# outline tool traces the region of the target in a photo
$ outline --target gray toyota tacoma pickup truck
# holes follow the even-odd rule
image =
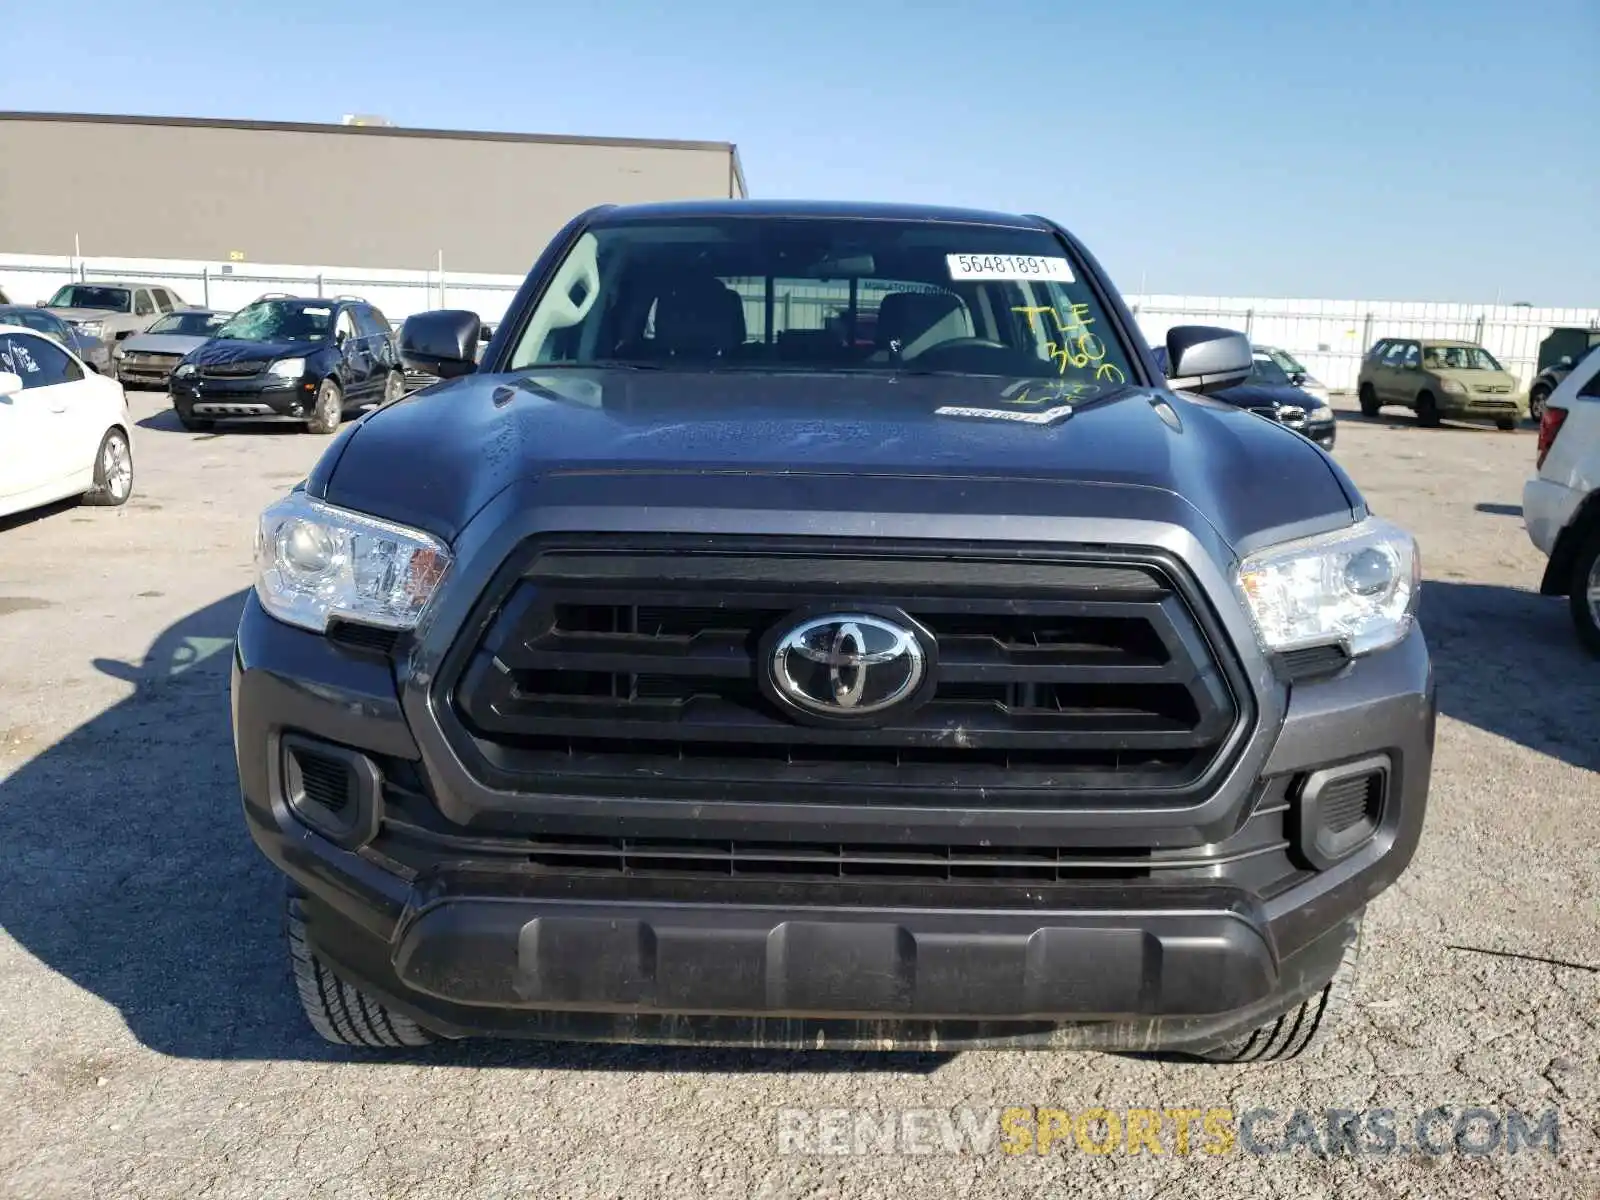
[[[1330,1027],[1353,976],[1364,909],[1411,861],[1423,826],[1436,718],[1433,670],[1415,612],[1421,574],[1412,536],[1372,513],[1338,462],[1297,432],[1206,396],[1248,375],[1252,351],[1239,332],[1183,326],[1166,334],[1167,378],[1104,272],[1074,236],[1042,217],[932,208],[727,201],[591,209],[553,238],[478,360],[479,318],[455,309],[413,316],[401,332],[405,364],[439,380],[346,426],[303,483],[259,519],[256,580],[238,630],[231,697],[244,815],[255,844],[285,874],[288,956],[310,1024],[333,1042],[398,1047],[472,1035],[824,1048],[1084,1047],[1175,1052],[1226,1061],[1289,1058]]]

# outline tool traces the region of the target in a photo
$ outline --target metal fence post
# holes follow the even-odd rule
[[[1251,308],[1246,312],[1245,333],[1248,339],[1253,336],[1253,320],[1255,313],[1255,309]]]
[[[324,279],[323,275],[320,271],[316,277],[317,297],[321,299],[324,295]]]
[[[1481,311],[1476,319],[1474,342],[1480,346],[1483,344],[1483,340],[1485,325],[1485,316]]]
[[[1364,315],[1363,334],[1363,341],[1360,349],[1363,356],[1373,343],[1373,328],[1374,318],[1370,311]]]
[[[203,287],[203,303],[205,307],[209,309],[211,305],[209,287],[210,282],[209,267],[203,267],[201,276]]]

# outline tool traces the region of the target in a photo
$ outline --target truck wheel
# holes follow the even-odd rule
[[[323,435],[335,433],[343,418],[343,395],[337,380],[329,378],[322,381],[318,389],[311,418],[306,422],[310,432]]]
[[[1381,407],[1374,389],[1371,384],[1361,384],[1359,391],[1359,399],[1360,409],[1363,415],[1369,417],[1377,417]]]
[[[1516,430],[1517,422],[1513,419],[1496,419],[1496,425],[1497,429],[1503,432]]]
[[[1600,525],[1591,530],[1585,543],[1581,545],[1573,563],[1568,592],[1572,618],[1579,638],[1591,655],[1600,658]]]
[[[114,507],[123,505],[131,496],[133,485],[133,463],[131,449],[126,435],[121,429],[111,428],[103,437],[95,462],[92,488],[82,496],[83,503],[96,506]]]
[[[414,1022],[387,1009],[384,1005],[333,975],[312,950],[306,938],[302,899],[291,892],[287,899],[287,931],[291,968],[301,1004],[311,1025],[325,1040],[338,1045],[370,1047],[419,1047],[433,1043],[433,1036]]]
[[[1423,427],[1437,427],[1440,423],[1436,399],[1431,392],[1424,391],[1418,395],[1415,406],[1417,423]]]
[[[1353,989],[1361,940],[1361,927],[1358,923],[1355,935],[1347,946],[1334,976],[1321,990],[1248,1035],[1200,1054],[1201,1059],[1215,1063],[1241,1063],[1286,1061],[1296,1057],[1309,1048],[1326,1040],[1327,1031],[1335,1027]]]

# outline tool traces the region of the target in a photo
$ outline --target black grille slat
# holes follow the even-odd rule
[[[1196,785],[1236,737],[1247,704],[1164,566],[1145,561],[1033,561],[896,548],[893,553],[708,551],[705,539],[680,552],[549,550],[535,556],[510,587],[455,677],[453,706],[490,769],[517,772],[541,788],[587,794],[694,796],[696,784],[761,791],[767,799],[786,799],[797,786],[825,802],[845,802],[864,791],[923,790],[998,792],[1083,790],[1151,789],[1168,797]],[[803,611],[846,611],[855,608],[903,611],[922,627],[936,648],[935,684],[928,702],[879,727],[799,724],[765,698],[760,685],[762,640]]]
[[[1338,833],[1351,828],[1374,813],[1382,779],[1381,774],[1374,773],[1336,781],[1326,786],[1320,794],[1319,803],[1323,823],[1331,832]]]
[[[303,792],[308,800],[334,813],[340,813],[350,801],[351,777],[350,768],[342,761],[302,751],[295,756]]]

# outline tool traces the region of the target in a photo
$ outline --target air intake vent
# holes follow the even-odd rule
[[[1371,837],[1381,823],[1392,767],[1387,756],[1378,756],[1309,773],[1299,789],[1298,816],[1300,850],[1314,867],[1322,869],[1351,853]]]
[[[382,779],[375,764],[360,752],[297,735],[283,736],[282,776],[285,800],[296,816],[309,826],[345,847],[363,844],[375,834],[379,817],[377,809]]]

